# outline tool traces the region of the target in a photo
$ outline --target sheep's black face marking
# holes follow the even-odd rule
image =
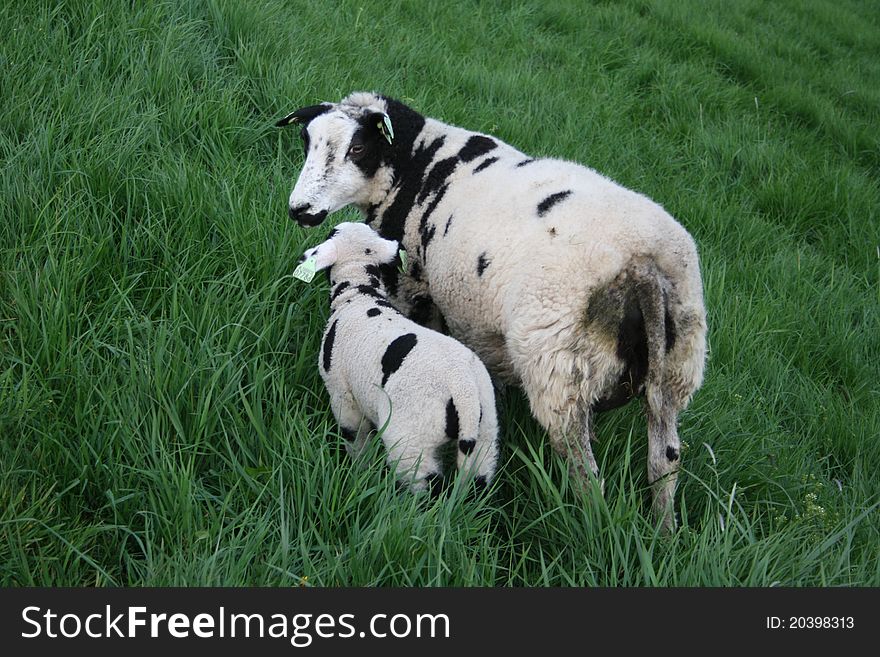
[[[451,397],[446,406],[446,426],[445,428],[446,434],[449,440],[458,440],[460,427],[459,422],[459,416],[453,400]]]
[[[375,113],[362,117],[359,121],[360,125],[352,137],[347,149],[346,157],[352,162],[369,178],[373,177],[382,163],[385,150],[387,144],[379,133],[375,125]]]
[[[374,308],[367,309],[367,316],[372,318],[377,316],[381,314],[381,310],[378,308]]]
[[[400,368],[404,360],[407,356],[417,344],[417,338],[415,334],[409,333],[398,337],[389,344],[381,360],[381,365],[383,374],[381,383],[382,387],[386,384],[390,376]]]
[[[477,274],[481,277],[486,269],[489,265],[491,261],[487,257],[487,253],[483,252],[478,258],[477,265]]]
[[[473,173],[475,174],[487,168],[493,164],[498,161],[499,157],[490,157],[485,160],[480,164],[474,168]]]
[[[573,193],[570,189],[565,191],[559,192],[550,195],[540,202],[537,207],[537,212],[539,217],[543,217],[552,207],[565,199]]]
[[[457,156],[464,162],[468,162],[473,160],[480,156],[485,154],[497,147],[497,143],[492,139],[488,137],[480,135],[476,135],[469,138],[465,145]]]
[[[338,320],[336,320],[332,324],[325,337],[322,347],[322,362],[325,373],[330,371],[332,360],[332,352],[334,343],[337,324]]]
[[[679,454],[677,450],[672,446],[667,446],[666,451],[666,456],[669,461],[673,461],[678,460]]]
[[[536,161],[536,160],[531,158],[522,161],[517,164],[516,167],[517,168],[523,167]]]

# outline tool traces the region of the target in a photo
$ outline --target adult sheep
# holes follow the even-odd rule
[[[675,528],[673,500],[680,457],[677,417],[702,382],[706,349],[706,321],[697,249],[689,233],[659,205],[581,165],[556,159],[532,158],[496,138],[428,119],[396,100],[370,93],[354,93],[341,101],[304,107],[279,120],[277,125],[301,124],[306,160],[289,199],[289,216],[303,226],[319,225],[329,213],[353,204],[383,237],[401,242],[410,257],[406,273],[386,285],[396,305],[422,323],[439,311],[450,334],[477,352],[498,381],[520,383],[527,394],[533,415],[547,431],[554,448],[571,459],[571,470],[584,478],[599,471],[591,448],[593,412],[615,408],[643,394],[648,430],[648,480],[652,487],[654,515],[665,530]]]

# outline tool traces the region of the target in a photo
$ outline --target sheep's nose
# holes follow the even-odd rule
[[[308,204],[289,208],[289,217],[297,222],[301,226],[313,227],[319,225],[327,216],[328,212],[324,210],[314,213],[306,212],[310,207]]]

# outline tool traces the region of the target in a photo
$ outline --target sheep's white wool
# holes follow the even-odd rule
[[[494,475],[498,453],[495,399],[490,376],[476,355],[454,339],[414,323],[396,311],[386,298],[383,281],[399,264],[397,242],[383,239],[365,224],[344,223],[337,226],[327,241],[305,253],[302,259],[315,258],[317,270],[330,268],[331,288],[331,313],[322,341],[318,367],[330,396],[332,410],[354,456],[361,450],[372,428],[381,428],[389,463],[397,467],[397,473],[416,490],[438,481],[442,474],[439,450],[452,441],[456,446],[458,468],[475,477],[478,485],[487,485]]]
[[[680,451],[676,417],[702,383],[706,348],[706,322],[697,248],[689,233],[659,205],[584,166],[556,159],[531,158],[496,138],[455,127],[422,116],[397,101],[376,94],[356,93],[336,104],[321,105],[318,115],[303,121],[312,147],[290,200],[290,216],[310,226],[344,204],[354,203],[383,237],[400,240],[411,257],[407,272],[390,290],[395,305],[421,322],[445,322],[449,333],[477,352],[497,380],[522,384],[534,414],[559,452],[576,452],[572,467],[582,475],[599,472],[590,445],[592,411],[616,407],[636,396],[645,395],[649,440],[648,478],[655,488],[654,510],[666,528],[674,527],[672,504]],[[377,118],[388,117],[396,132],[391,145],[382,137]]]

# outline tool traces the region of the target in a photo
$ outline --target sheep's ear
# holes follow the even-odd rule
[[[373,112],[366,117],[366,123],[377,130],[388,143],[389,145],[393,144],[394,134],[393,128],[390,117],[385,112]]]
[[[332,238],[313,248],[306,251],[300,259],[300,261],[293,273],[294,277],[307,283],[311,282],[316,272],[329,268],[336,262],[338,255],[337,247]]]
[[[318,116],[332,109],[333,105],[329,103],[321,103],[321,104],[309,106],[298,109],[279,120],[275,123],[276,127],[284,127],[293,124],[307,125],[311,121]]]

